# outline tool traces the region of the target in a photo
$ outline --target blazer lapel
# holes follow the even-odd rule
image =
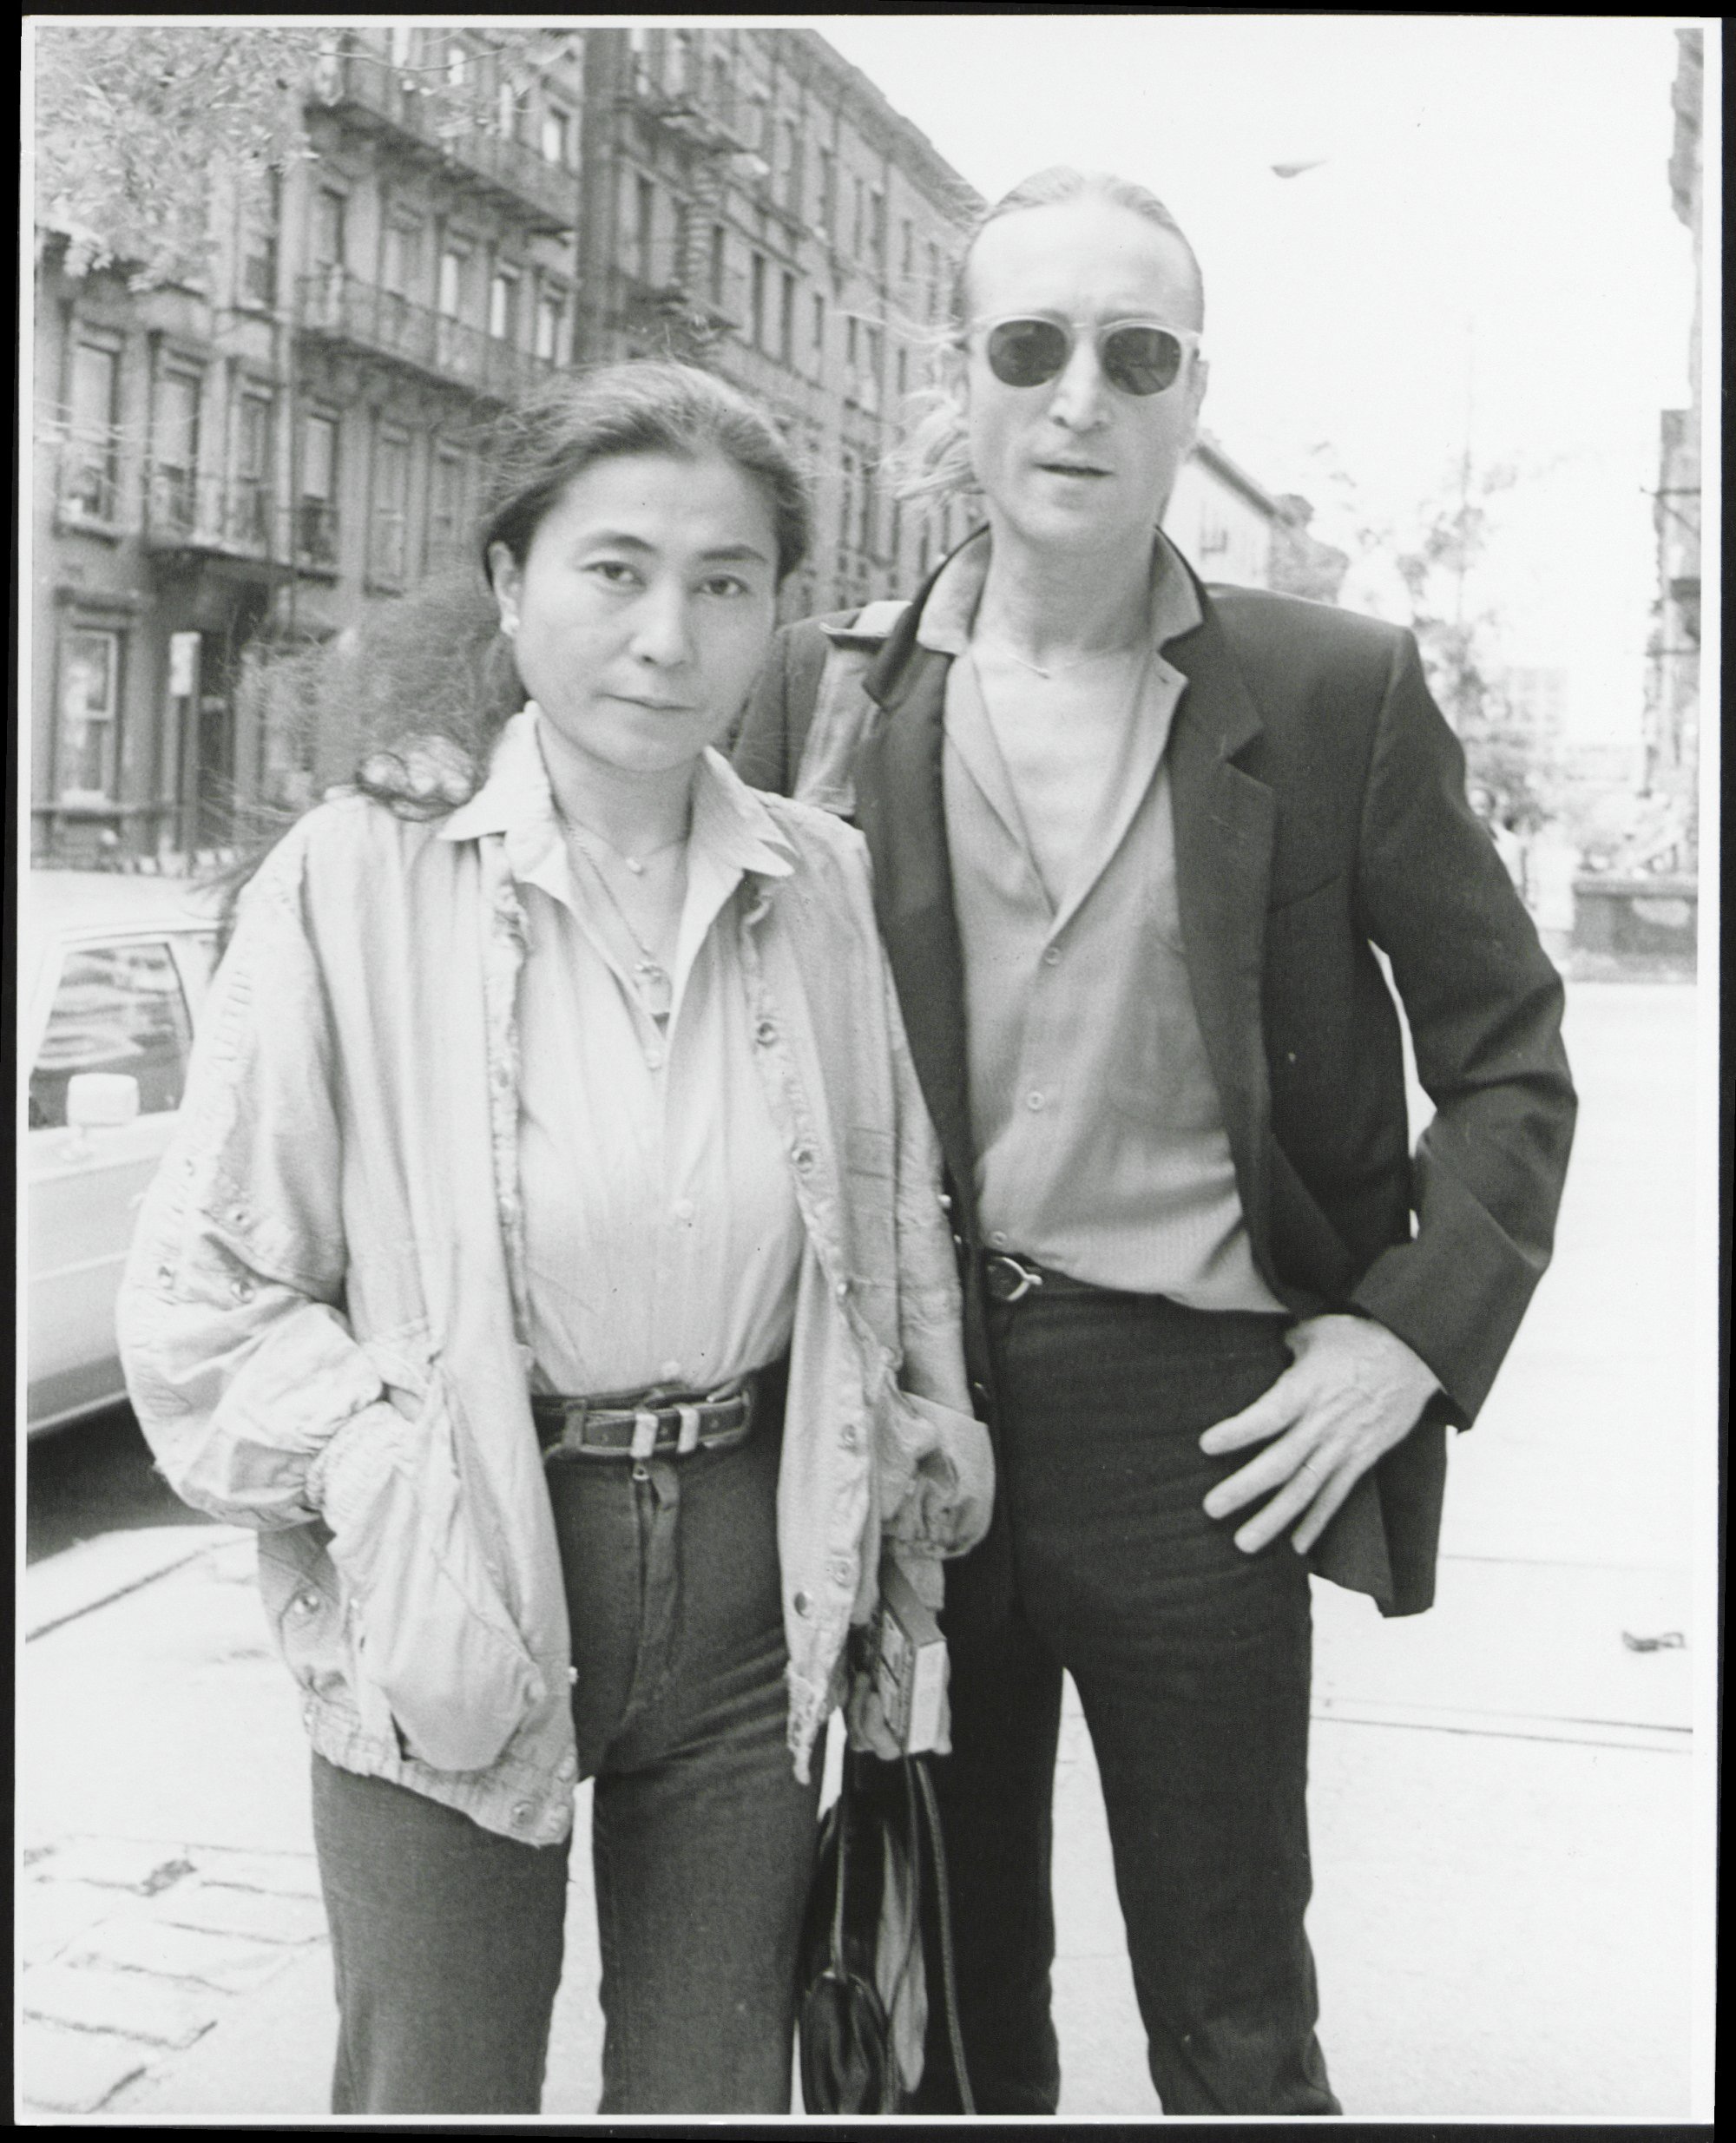
[[[1201,1034],[1220,1096],[1254,1254],[1267,1284],[1278,1289],[1271,1258],[1271,1183],[1266,1149],[1270,1103],[1261,1005],[1266,909],[1276,823],[1276,800],[1272,789],[1233,762],[1262,733],[1260,716],[1240,676],[1209,598],[1200,588],[1201,624],[1166,648],[1166,656],[1188,680],[1168,744],[1174,828],[1178,904],[1189,979]]]
[[[953,1181],[969,1206],[975,1182],[975,1156],[970,1126],[962,948],[954,909],[942,788],[944,696],[950,658],[915,644],[919,601],[913,602],[865,679],[865,688],[886,711],[858,757],[856,771],[857,819],[871,850],[877,908],[916,1069]]]

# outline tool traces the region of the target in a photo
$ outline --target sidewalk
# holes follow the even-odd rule
[[[1693,1180],[1683,1061],[1692,991],[1575,990],[1568,1035],[1588,1104],[1558,1258],[1482,1423],[1456,1445],[1438,1603],[1429,1616],[1384,1625],[1367,1602],[1318,1586],[1312,1804],[1323,2038],[1339,2096],[1353,2114],[1676,2120],[1687,2116],[1694,1626],[1686,1549],[1693,1419],[1681,1337]],[[207,1528],[128,1536],[117,1561],[79,1548],[30,1572],[20,1693],[20,2118],[147,2124],[317,2119],[326,2111],[336,2020],[306,1812],[307,1760],[292,1688],[268,1648],[245,1535]],[[1123,1947],[1094,1764],[1075,1705],[1066,1718],[1056,1792],[1057,2011],[1067,2115],[1156,2115]],[[589,2119],[600,2089],[595,1944],[587,1853],[578,1851],[544,2107],[551,2118]]]

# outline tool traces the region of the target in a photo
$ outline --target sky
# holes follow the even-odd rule
[[[1474,470],[1508,465],[1516,478],[1495,503],[1495,530],[1469,600],[1492,616],[1507,661],[1566,671],[1565,720],[1571,738],[1636,737],[1656,567],[1652,512],[1660,410],[1686,402],[1693,287],[1690,243],[1669,202],[1674,25],[1706,18],[1031,14],[808,16],[972,185],[990,198],[1050,162],[1113,169],[1156,191],[1191,235],[1207,276],[1207,429],[1269,490],[1306,494],[1329,540],[1350,522],[1403,528],[1425,501],[1448,493],[1469,438]],[[1378,592],[1366,572],[1346,585],[1346,601]],[[1306,161],[1315,168],[1283,179],[1271,166]]]

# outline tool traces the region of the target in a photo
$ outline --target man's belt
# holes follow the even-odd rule
[[[1038,1292],[1055,1295],[1100,1294],[1108,1291],[1041,1265],[1027,1256],[996,1251],[983,1252],[982,1265],[984,1291],[993,1301],[1003,1304],[1016,1303]]]
[[[694,1450],[728,1448],[746,1441],[754,1420],[760,1373],[756,1372],[705,1392],[657,1386],[640,1391],[585,1397],[531,1395],[532,1417],[546,1463],[564,1457],[644,1460],[654,1456],[684,1456]]]

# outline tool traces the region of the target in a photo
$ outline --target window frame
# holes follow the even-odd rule
[[[403,588],[408,578],[411,448],[409,432],[396,424],[382,422],[376,425],[370,474],[367,555],[367,577],[372,585],[391,588]],[[383,493],[383,472],[388,454],[399,457],[400,488],[395,509]],[[388,520],[393,524],[389,537],[382,535],[382,525]]]
[[[129,635],[126,628],[75,617],[68,619],[58,636],[55,709],[53,786],[57,808],[113,807],[120,799],[124,668]],[[88,707],[82,711],[81,727],[89,729],[94,720],[102,730],[100,772],[104,778],[96,787],[70,786],[66,777],[68,694],[73,674],[73,644],[79,640],[102,641],[108,645],[107,707],[94,715]]]

